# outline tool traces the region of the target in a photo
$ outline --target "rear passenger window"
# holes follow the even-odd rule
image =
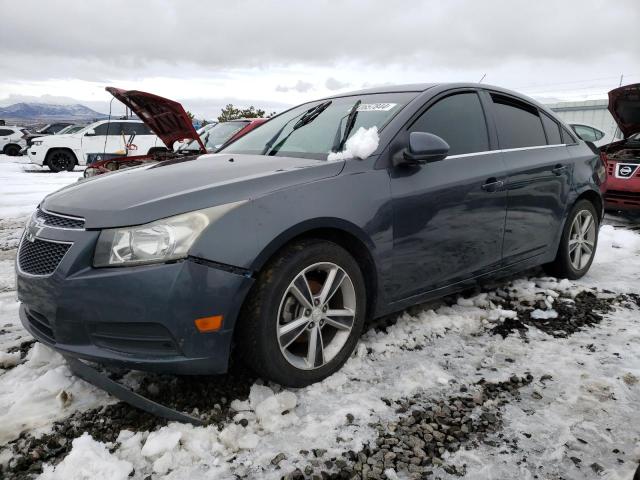
[[[14,133],[13,130],[5,129],[0,129],[0,136],[9,136],[13,134]]]
[[[497,129],[501,149],[521,148],[526,147],[546,145],[547,143],[541,120],[539,116],[537,108],[522,102],[503,96],[492,94]]]
[[[488,137],[485,119],[479,97],[476,93],[460,93],[445,98],[439,101],[422,114],[411,127],[409,131],[425,132],[434,134],[444,139],[450,146],[449,155],[453,155],[487,151],[489,147]]]
[[[124,126],[124,131],[125,135],[131,135],[134,133],[137,135],[148,135],[152,134],[148,127],[143,123],[130,122],[132,123],[127,123],[123,124]]]
[[[561,137],[560,128],[558,124],[552,119],[547,115],[541,112],[541,117],[547,137],[547,143],[550,145],[557,145],[563,143]]]

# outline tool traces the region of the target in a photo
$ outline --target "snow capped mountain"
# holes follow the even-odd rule
[[[0,118],[9,119],[48,120],[90,120],[106,118],[108,116],[98,112],[80,104],[68,105],[60,105],[41,103],[22,102],[4,107],[0,107]]]

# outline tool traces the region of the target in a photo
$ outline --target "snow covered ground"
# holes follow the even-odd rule
[[[112,397],[72,376],[59,355],[38,344],[33,344],[19,323],[12,265],[21,228],[43,195],[75,180],[81,173],[50,174],[17,159],[0,156],[0,464],[5,478],[83,479],[206,478],[310,478],[325,471],[339,478],[420,478],[517,479],[630,479],[640,460],[640,431],[637,412],[640,399],[640,310],[638,300],[640,293],[640,236],[624,218],[610,218],[601,230],[597,256],[589,274],[577,282],[544,278],[538,270],[462,296],[415,308],[368,330],[355,353],[342,370],[320,384],[292,391],[257,381],[212,394],[209,409],[219,413],[207,428],[155,420],[126,406],[119,407]],[[175,380],[131,373],[125,380],[163,398],[181,394]],[[231,375],[227,378],[201,379],[213,386],[249,380]],[[499,396],[482,394],[501,382]]]

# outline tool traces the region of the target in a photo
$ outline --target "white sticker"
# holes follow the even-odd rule
[[[375,111],[388,111],[394,108],[398,104],[394,103],[373,103],[371,104],[361,104],[358,108],[358,112]]]

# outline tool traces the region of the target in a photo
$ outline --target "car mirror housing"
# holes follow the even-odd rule
[[[440,137],[431,133],[421,132],[412,132],[409,136],[409,146],[402,151],[402,155],[397,158],[396,165],[419,165],[444,159],[448,154],[450,147],[446,141]]]
[[[95,136],[96,134],[95,130],[93,129],[88,129],[85,133],[86,136]]]

